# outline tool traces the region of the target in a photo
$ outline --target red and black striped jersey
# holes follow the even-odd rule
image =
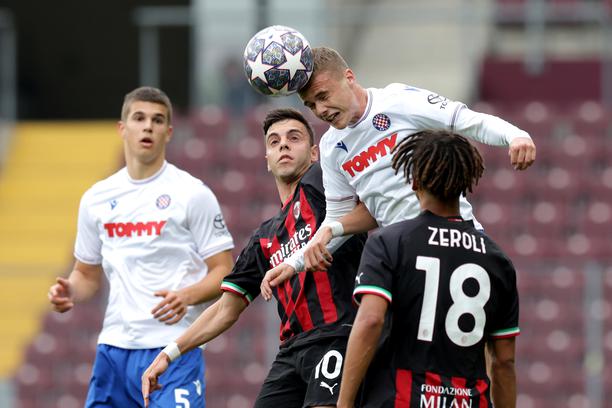
[[[519,305],[515,270],[510,260],[490,238],[474,228],[473,223],[460,218],[448,219],[426,211],[414,219],[394,224],[372,234],[366,244],[359,268],[354,293],[356,302],[365,294],[381,296],[390,303],[391,317],[391,333],[387,343],[387,363],[368,372],[364,406],[413,408],[420,407],[490,407],[489,382],[486,371],[484,349],[487,340],[519,335],[518,321]]]
[[[273,290],[277,301],[280,320],[280,338],[284,345],[308,343],[322,337],[348,335],[357,310],[352,303],[352,289],[360,257],[366,238],[365,233],[351,238],[335,252],[332,265],[327,272],[319,271],[311,273],[301,272]],[[318,163],[314,163],[307,171],[298,184],[293,195],[285,202],[277,215],[261,224],[251,237],[248,243],[239,256],[231,274],[224,279],[221,289],[240,295],[249,304],[260,292],[260,284],[266,272],[279,264],[286,258],[305,245],[313,236],[325,217],[325,198],[323,190],[321,169]]]

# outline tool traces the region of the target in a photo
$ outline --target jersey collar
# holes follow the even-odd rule
[[[165,159],[161,167],[156,173],[149,177],[145,179],[132,179],[126,171],[127,177],[131,184],[145,184],[150,182],[159,177],[163,172],[166,168],[168,164],[166,160]]]
[[[438,218],[442,218],[452,222],[463,222],[465,221],[462,217],[461,215],[457,215],[442,217],[435,214],[428,210],[424,210],[423,212],[422,210],[422,214]]]

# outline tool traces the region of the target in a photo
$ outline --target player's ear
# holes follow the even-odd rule
[[[167,143],[172,139],[173,135],[173,126],[170,125],[168,129],[168,132],[166,138],[166,143]]]
[[[319,160],[319,149],[318,145],[314,145],[312,146],[311,147],[311,163],[315,162]]]
[[[344,73],[344,76],[350,85],[356,82],[356,80],[354,72],[349,68],[347,68]]]
[[[268,155],[267,154],[264,156],[266,160],[266,165],[268,173],[269,172],[271,172],[271,170],[268,159]]]
[[[117,122],[117,130],[122,139],[125,139],[124,133],[125,127],[125,123],[121,120]]]

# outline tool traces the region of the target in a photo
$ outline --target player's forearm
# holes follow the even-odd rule
[[[200,281],[193,285],[188,286],[180,290],[185,297],[188,305],[194,305],[215,299],[221,295],[220,287],[223,279],[231,272],[232,265],[230,262],[216,265],[208,271],[207,275]]]
[[[182,355],[183,354],[212,340],[230,328],[235,323],[246,306],[243,300],[234,295],[225,292],[222,297],[203,312],[187,329],[176,341]]]
[[[72,294],[72,301],[76,303],[84,302],[91,299],[96,294],[100,287],[101,283],[101,272],[86,271],[82,271],[78,269],[74,269],[68,279],[70,283]]]
[[[349,338],[343,373],[343,376],[340,390],[338,407],[353,407],[358,390],[376,351],[377,346],[382,330],[384,322],[384,318],[370,316],[363,313],[356,318]]]
[[[351,211],[344,215],[338,220],[343,226],[344,235],[356,234],[366,232],[378,227],[376,220],[372,216],[363,202],[359,202]]]
[[[329,252],[333,253],[354,234],[366,232],[379,226],[376,221],[372,216],[366,206],[361,201],[354,207],[338,219],[333,218],[328,215],[323,222],[317,234],[325,235],[328,243],[326,247]],[[334,224],[341,223],[341,228]]]
[[[492,382],[491,392],[492,400],[496,408],[516,408],[516,377],[514,361],[499,362],[493,361],[491,365],[491,384]]]

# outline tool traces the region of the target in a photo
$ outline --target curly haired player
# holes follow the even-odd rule
[[[513,408],[516,404],[516,384],[514,364],[515,338],[519,333],[518,320],[519,304],[514,266],[494,242],[460,216],[459,197],[472,189],[484,171],[482,158],[477,150],[464,137],[445,131],[422,131],[406,139],[398,145],[392,164],[397,173],[401,171],[416,193],[422,212],[415,218],[382,228],[370,236],[363,253],[353,294],[360,306],[349,340],[338,407],[354,407],[359,385],[366,376],[360,406],[382,408],[453,407],[475,406]],[[365,375],[374,355],[388,308],[391,313],[391,334],[375,366]],[[487,375],[485,360],[485,343],[491,359],[491,380]]]

